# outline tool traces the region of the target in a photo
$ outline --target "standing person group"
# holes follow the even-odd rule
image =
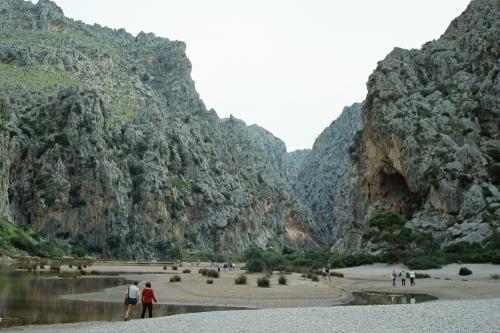
[[[236,267],[236,265],[235,264],[230,262],[231,263],[224,263],[223,267],[225,272],[226,271],[228,270],[230,271],[234,271]]]
[[[405,272],[404,269],[399,273],[399,277],[401,278],[401,286],[406,286],[406,280],[409,279],[410,281],[410,286],[415,286],[415,276],[416,278],[415,272],[411,271],[409,272]],[[398,275],[395,270],[391,273],[392,281],[392,285],[393,287],[397,287],[396,281],[398,276]]]
[[[138,281],[134,281],[133,285],[129,286],[127,292],[125,300],[125,304],[128,305],[125,315],[125,321],[127,321],[130,313],[137,305],[140,297],[141,297],[141,302],[143,306],[141,318],[144,318],[147,309],[149,313],[149,318],[152,318],[152,306],[153,300],[156,304],[157,300],[153,290],[151,287],[151,282],[146,282],[145,287],[141,293],[138,287]]]

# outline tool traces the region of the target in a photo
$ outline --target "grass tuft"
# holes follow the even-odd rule
[[[247,277],[243,274],[242,274],[236,278],[235,279],[235,284],[238,285],[245,285],[247,282]]]
[[[174,275],[170,278],[170,282],[181,282],[181,277],[178,275]]]
[[[267,288],[270,287],[270,282],[269,278],[265,277],[262,277],[257,279],[257,286],[259,287],[263,287]]]

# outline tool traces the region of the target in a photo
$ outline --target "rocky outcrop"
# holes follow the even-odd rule
[[[419,50],[394,49],[377,67],[368,80],[368,94],[363,107],[364,127],[353,176],[359,176],[355,201],[360,203],[355,209],[363,212],[360,217],[364,221],[377,211],[392,210],[404,215],[410,220],[409,225],[420,230],[431,232],[442,246],[462,240],[478,242],[484,240],[500,223],[499,161],[500,143],[500,79],[499,75],[500,43],[500,10],[498,0],[474,0],[464,13],[454,20],[441,38],[426,44]]]
[[[355,142],[358,132],[362,129],[361,104],[357,103],[345,108],[342,113],[329,127],[324,130],[316,140],[311,151],[304,156],[297,173],[296,179],[291,179],[298,197],[308,206],[314,217],[315,222],[313,230],[323,246],[335,246],[335,248],[343,249],[351,247],[353,243],[350,235],[350,231],[356,223],[353,214],[353,203],[350,198],[352,190],[352,181],[350,177],[352,165],[349,153],[351,147]]]
[[[236,119],[219,119],[213,110],[207,110],[200,99],[190,75],[191,65],[186,56],[184,43],[141,33],[134,37],[124,31],[92,26],[66,18],[52,1],[41,0],[36,4],[19,0],[0,0],[0,105],[1,117],[0,150],[3,159],[0,168],[0,213],[18,225],[30,228],[49,237],[85,246],[102,256],[139,259],[161,257],[174,246],[211,249],[221,251],[241,251],[252,245],[309,249],[318,247],[309,232],[313,220],[307,210],[297,199],[284,176],[286,153],[284,144],[262,128],[247,125]]]

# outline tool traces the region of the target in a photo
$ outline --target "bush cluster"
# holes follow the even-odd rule
[[[186,273],[184,274],[188,273],[191,273],[191,270],[189,269],[183,269],[182,273]]]
[[[258,278],[257,281],[257,286],[260,287],[270,287],[270,282],[269,278],[265,277]]]
[[[285,276],[281,275],[278,280],[278,283],[281,285],[286,285],[287,283],[287,278]]]
[[[430,233],[425,233],[413,230],[405,227],[406,222],[405,218],[396,213],[388,211],[375,214],[368,220],[369,228],[363,232],[363,238],[371,243],[380,244],[393,256],[399,252],[405,253],[409,251],[414,251],[415,247],[425,249],[431,251],[437,249],[437,244],[434,243]],[[400,258],[393,258],[400,262]]]
[[[410,258],[403,263],[408,266],[411,269],[422,270],[440,268],[447,263],[445,259],[440,257],[434,256],[421,256],[417,257],[414,257]]]
[[[331,256],[328,261],[329,266],[333,268],[340,268],[351,267],[370,264],[381,261],[381,258],[378,256],[366,254],[353,254],[349,255],[336,253]]]
[[[217,270],[212,269],[208,269],[206,274],[208,277],[217,278],[219,278],[219,274]]]
[[[431,276],[429,274],[425,273],[415,273],[415,277],[416,279],[420,279],[431,278]]]
[[[472,273],[472,271],[466,267],[461,267],[459,270],[459,275],[464,276],[471,275]]]
[[[266,267],[267,268],[265,263],[262,259],[252,258],[246,262],[245,269],[249,272],[251,273],[256,272],[261,272],[266,271]]]
[[[247,277],[243,274],[241,274],[241,275],[235,278],[235,284],[238,285],[243,285],[247,283]]]
[[[170,278],[170,282],[181,282],[181,277],[178,275],[174,275]]]
[[[293,271],[306,273],[313,269],[319,269],[326,266],[327,264],[334,268],[339,268],[356,266],[366,264],[371,264],[375,262],[381,262],[378,256],[363,254],[354,254],[350,255],[334,253],[333,254],[327,250],[307,252],[308,253],[300,253],[285,249],[281,252],[271,249],[264,250],[259,248],[251,248],[244,253],[245,267],[248,272],[267,272],[274,271],[289,272]]]
[[[212,284],[215,282],[211,279],[207,279],[206,282],[208,284]]]

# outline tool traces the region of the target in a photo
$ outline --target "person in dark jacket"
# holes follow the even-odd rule
[[[144,285],[147,286],[143,289],[142,294],[142,301],[143,307],[141,317],[143,320],[145,315],[146,309],[150,310],[149,311],[149,318],[152,318],[152,310],[153,300],[156,304],[157,302],[153,289],[151,288],[151,284],[152,283],[148,282]]]

